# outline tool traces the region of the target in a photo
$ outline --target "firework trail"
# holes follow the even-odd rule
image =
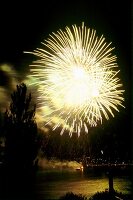
[[[103,35],[101,37],[97,37],[95,30],[88,29],[83,23],[81,27],[74,25],[70,28],[66,26],[65,31],[60,30],[56,33],[52,33],[47,40],[43,43],[44,48],[38,48],[31,53],[38,57],[38,60],[34,61],[30,69],[30,78],[34,78],[35,80],[32,84],[38,87],[38,93],[39,109],[41,109],[42,114],[47,124],[52,124],[54,129],[60,126],[63,126],[61,135],[65,129],[68,129],[71,135],[75,130],[79,135],[81,131],[89,132],[87,126],[96,126],[98,122],[102,123],[102,119],[106,117],[107,121],[111,115],[114,117],[114,110],[119,111],[118,106],[124,107],[122,104],[124,100],[123,95],[124,90],[122,89],[122,85],[117,75],[119,72],[115,54],[112,55],[113,48],[110,47],[111,43],[107,44]]]

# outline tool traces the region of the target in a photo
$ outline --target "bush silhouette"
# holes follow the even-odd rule
[[[60,200],[86,200],[88,199],[84,196],[80,194],[78,194],[78,195],[71,192],[69,192],[64,195],[65,196],[60,197]]]

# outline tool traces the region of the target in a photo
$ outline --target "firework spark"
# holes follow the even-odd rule
[[[113,48],[109,47],[111,43],[107,44],[102,34],[101,38],[96,36],[96,31],[87,28],[83,23],[81,27],[74,25],[70,28],[66,26],[65,31],[60,30],[56,33],[52,33],[47,40],[43,43],[45,49],[38,48],[31,53],[40,58],[32,63],[29,77],[35,78],[35,82],[31,84],[38,85],[39,98],[38,96],[39,104],[39,109],[41,109],[44,117],[48,124],[52,122],[53,124],[53,130],[62,125],[62,134],[65,129],[69,129],[71,135],[75,130],[79,135],[82,130],[88,131],[87,125],[96,126],[99,121],[102,123],[102,117],[109,119],[110,115],[114,116],[113,110],[119,111],[117,106],[123,106],[122,103],[124,101],[123,96],[122,84],[117,76],[119,72],[116,60],[116,56],[112,54]]]

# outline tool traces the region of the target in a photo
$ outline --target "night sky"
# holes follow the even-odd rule
[[[29,3],[19,2],[15,3],[11,2],[0,3],[0,64],[7,63],[13,66],[14,69],[22,80],[24,76],[25,76],[29,69],[29,65],[32,61],[32,56],[28,54],[24,54],[24,51],[32,51],[36,48],[41,46],[41,42],[46,39],[51,32],[56,32],[59,28],[63,29],[67,26],[71,26],[73,24],[81,25],[82,22],[85,22],[85,25],[91,28],[96,29],[98,37],[103,34],[107,42],[113,41],[111,45],[115,47],[114,53],[118,56],[118,64],[120,68],[120,77],[122,81],[125,92],[124,96],[126,109],[121,111],[124,116],[123,121],[125,124],[123,134],[131,134],[131,64],[131,6],[130,1],[120,1],[112,0],[105,1],[83,0],[81,1],[70,1],[70,3],[67,1],[41,1],[44,3],[39,3],[39,1]],[[1,72],[1,80],[0,84],[4,86],[7,84],[8,80]]]
[[[69,26],[73,24],[81,25],[84,20],[86,26],[96,29],[99,36],[103,33],[108,43],[111,40],[116,49],[116,52],[122,73],[126,74],[129,73],[130,67],[130,60],[131,26],[131,8],[130,1],[126,1],[122,2],[113,0],[105,1],[87,1],[83,0],[76,3],[72,1],[69,3],[66,1],[61,1],[61,3],[58,1],[44,1],[47,3],[39,3],[39,1],[34,2],[30,3],[2,3],[0,6],[0,56],[0,62],[8,62],[12,64],[17,70],[23,70],[28,66],[24,66],[26,59],[29,63],[29,57],[22,52],[25,51],[32,50],[39,46],[42,40],[46,39],[51,32],[56,32],[60,28],[64,29],[65,26]]]

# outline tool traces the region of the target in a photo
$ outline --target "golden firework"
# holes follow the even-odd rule
[[[69,129],[71,135],[75,130],[79,135],[82,130],[88,131],[87,125],[96,126],[99,121],[102,123],[102,118],[104,117],[108,120],[110,115],[114,116],[114,110],[119,111],[117,106],[123,106],[122,103],[124,101],[122,85],[117,75],[119,72],[115,54],[112,55],[113,48],[110,47],[111,43],[107,44],[103,35],[98,37],[95,30],[87,28],[83,23],[81,27],[74,25],[70,28],[66,26],[65,31],[60,30],[56,33],[52,33],[47,40],[43,43],[44,48],[38,48],[31,53],[40,58],[34,62],[31,66],[29,77],[35,78],[35,81],[31,84],[37,85],[39,94],[38,98],[39,102],[39,108],[46,122],[47,123],[53,123],[53,129],[62,126],[62,134],[65,129]]]

